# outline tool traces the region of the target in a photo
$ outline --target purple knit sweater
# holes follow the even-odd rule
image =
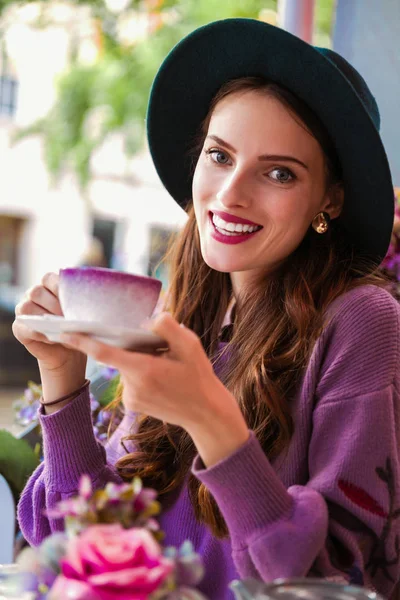
[[[206,574],[201,589],[212,600],[227,600],[233,597],[227,586],[235,578],[257,577],[267,581],[283,577],[320,576],[333,580],[350,581],[372,587],[388,598],[400,576],[399,548],[396,543],[400,534],[400,467],[399,463],[400,375],[400,307],[386,291],[372,286],[365,286],[347,293],[331,305],[327,324],[314,349],[300,386],[292,404],[295,430],[288,450],[271,463],[264,454],[255,436],[251,434],[248,442],[232,455],[207,470],[197,456],[192,471],[210,490],[222,512],[229,530],[229,538],[222,541],[215,538],[205,526],[196,521],[185,486],[163,512],[161,522],[167,544],[177,545],[190,538],[205,562]],[[105,449],[94,439],[87,391],[55,414],[40,416],[44,442],[44,460],[28,481],[19,504],[19,521],[23,534],[31,545],[38,545],[50,532],[61,529],[62,523],[43,516],[43,509],[76,493],[81,473],[89,473],[96,487],[120,480],[113,465],[125,453],[119,439],[130,429],[133,416],[127,414]]]

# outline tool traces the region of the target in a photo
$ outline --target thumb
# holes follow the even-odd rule
[[[146,328],[162,338],[166,341],[172,355],[182,361],[189,359],[193,359],[193,353],[204,352],[199,337],[192,331],[176,321],[172,315],[166,312],[162,312],[146,324]]]

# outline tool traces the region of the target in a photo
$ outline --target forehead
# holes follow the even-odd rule
[[[318,142],[307,128],[298,115],[294,114],[289,108],[278,99],[261,90],[249,90],[230,94],[221,100],[216,106],[211,116],[208,129],[208,134],[215,134],[234,146],[238,144],[245,145],[246,141],[251,139],[253,145],[262,145],[262,153],[275,152],[301,151],[303,153],[323,153]]]

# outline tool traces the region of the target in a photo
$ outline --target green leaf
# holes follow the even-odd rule
[[[110,380],[109,384],[103,393],[98,400],[99,404],[103,407],[107,406],[111,401],[115,399],[116,391],[118,386],[120,382],[120,374]]]
[[[10,486],[16,502],[18,502],[19,497],[25,485],[27,480],[39,463],[39,458],[36,456],[34,451],[25,440],[15,438],[12,434],[5,430],[0,430],[0,472],[5,478]]]
[[[135,7],[142,11],[157,12],[165,17],[166,24],[153,32],[147,39],[136,43],[121,42],[118,37],[117,16],[110,13],[105,0],[71,0],[79,5],[85,4],[90,8],[99,28],[102,49],[95,64],[87,65],[80,64],[76,55],[71,55],[71,63],[58,79],[56,102],[46,116],[26,129],[18,132],[16,140],[31,135],[39,135],[44,143],[44,155],[48,171],[53,182],[66,173],[73,171],[84,195],[93,176],[91,165],[93,156],[103,143],[113,138],[116,133],[122,137],[124,151],[128,159],[142,146],[145,133],[145,120],[148,100],[152,81],[161,63],[173,46],[186,35],[198,27],[214,20],[232,17],[245,17],[258,18],[262,9],[277,9],[277,0],[185,0],[162,0],[153,8],[142,0],[131,0],[128,8]],[[318,0],[315,9],[314,43],[331,47],[331,31],[335,8],[335,0]],[[0,0],[0,10],[13,3],[17,0]],[[22,5],[29,0],[21,0]]]

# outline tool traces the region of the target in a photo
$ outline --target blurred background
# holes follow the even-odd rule
[[[39,282],[44,273],[75,265],[98,265],[145,274],[156,274],[167,287],[167,274],[164,266],[153,271],[164,253],[169,236],[183,225],[186,216],[161,186],[150,159],[145,140],[145,113],[152,79],[165,55],[188,32],[212,20],[229,17],[254,17],[286,29],[313,44],[336,49],[359,69],[375,94],[382,113],[382,136],[388,152],[395,185],[400,185],[399,119],[400,79],[400,0],[106,0],[55,2],[48,0],[40,2],[0,0],[0,426],[20,435],[21,429],[13,419],[12,401],[21,394],[29,380],[39,381],[35,360],[14,340],[11,330],[15,306],[27,288]]]

